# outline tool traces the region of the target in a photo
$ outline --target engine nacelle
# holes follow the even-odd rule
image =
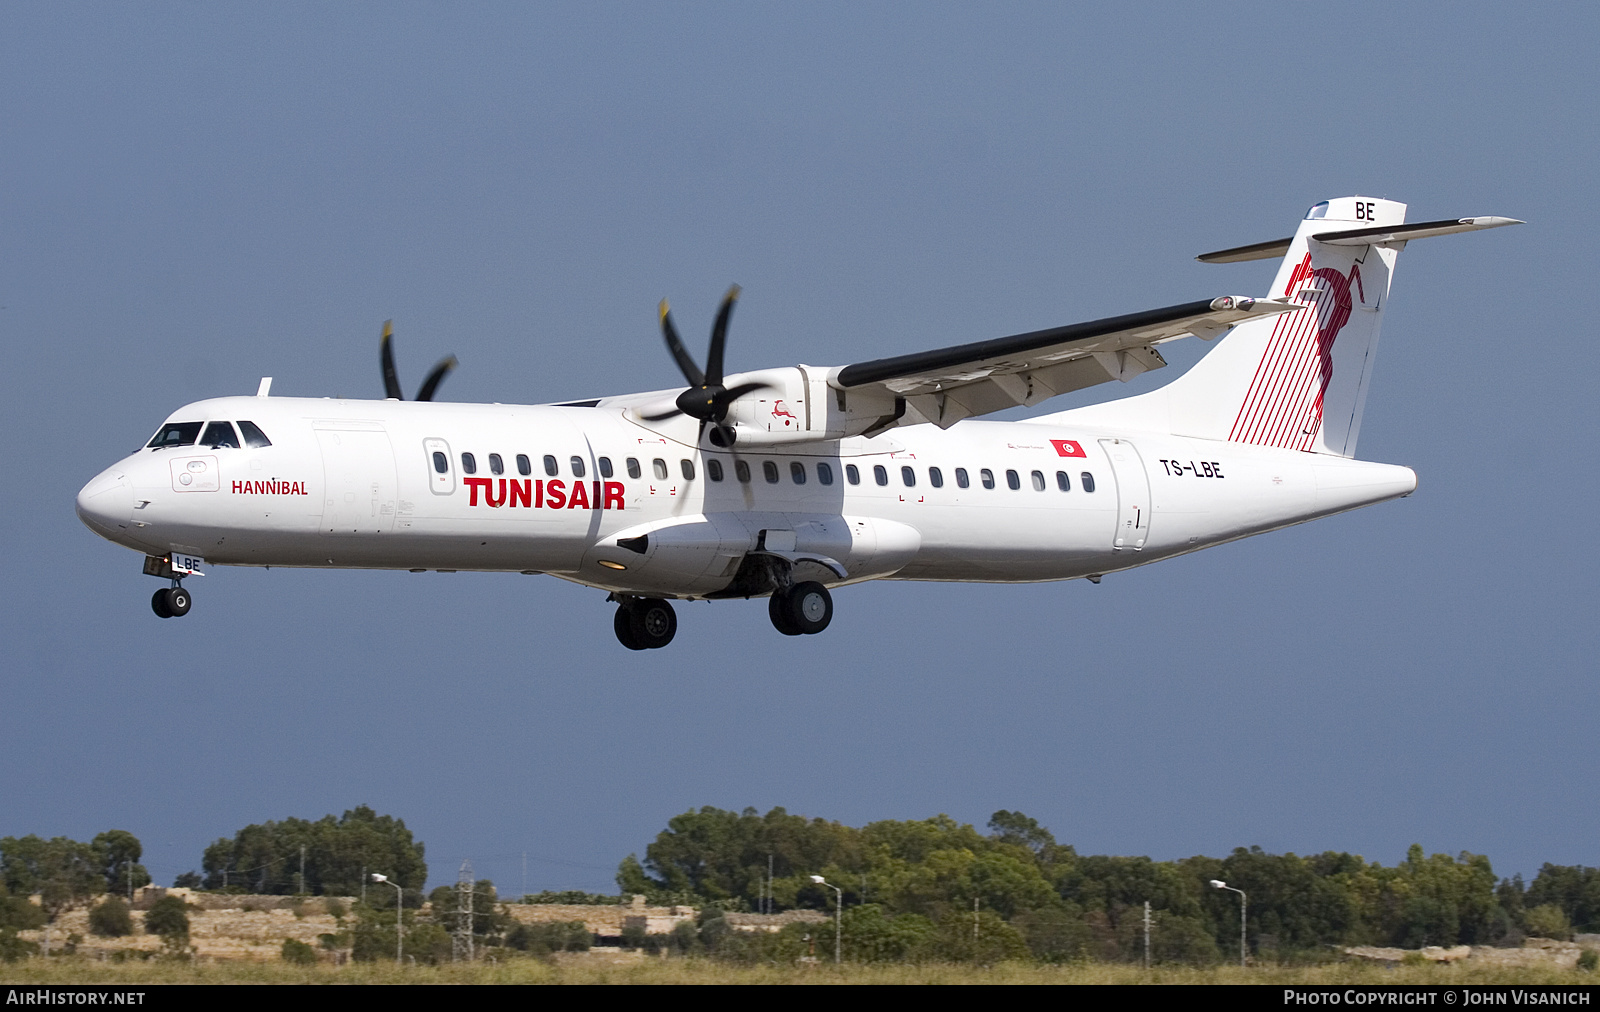
[[[887,425],[903,413],[903,403],[889,393],[868,389],[846,391],[833,388],[827,381],[828,370],[804,366],[754,371],[726,377],[727,387],[759,382],[766,385],[737,399],[725,421],[736,431],[737,447],[768,447],[857,436]]]

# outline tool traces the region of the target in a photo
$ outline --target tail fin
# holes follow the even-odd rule
[[[1307,310],[1242,325],[1184,375],[1165,387],[1173,433],[1353,457],[1394,265],[1401,245],[1333,245],[1310,238],[1334,230],[1401,225],[1407,206],[1396,202],[1353,197],[1322,202],[1312,208],[1291,240],[1270,292],[1272,298],[1289,298],[1307,305]]]
[[[1194,367],[1165,387],[1148,394],[1073,412],[1084,421],[1111,421],[1191,436],[1353,457],[1396,258],[1408,239],[1517,223],[1505,218],[1460,219],[1404,225],[1405,204],[1364,197],[1345,197],[1312,206],[1293,238],[1202,255],[1203,262],[1225,263],[1284,255],[1269,296],[1301,302],[1307,309],[1240,324]]]

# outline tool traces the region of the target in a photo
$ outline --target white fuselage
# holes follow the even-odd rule
[[[1318,454],[1146,432],[1112,432],[1071,424],[1071,412],[1032,422],[962,421],[948,430],[914,424],[879,435],[730,453],[695,445],[699,423],[685,417],[644,426],[618,408],[235,397],[196,402],[171,415],[171,422],[251,421],[272,441],[264,448],[188,445],[139,450],[90,482],[79,496],[79,514],[97,534],[151,556],[183,551],[220,565],[541,572],[620,593],[687,598],[719,595],[750,551],[786,551],[811,578],[834,585],[874,578],[1002,582],[1063,580],[1103,574],[1407,494],[1417,482],[1411,469]]]

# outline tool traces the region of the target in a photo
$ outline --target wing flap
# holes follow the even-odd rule
[[[1166,364],[1154,345],[1190,335],[1213,339],[1244,320],[1298,310],[1304,307],[1286,300],[1260,300],[1238,296],[1222,297],[947,348],[847,365],[831,376],[831,383],[842,390],[876,387],[903,400],[907,410],[888,424],[913,424],[925,421],[946,427],[958,420],[1021,405],[1031,405],[1057,395],[1115,379],[1123,381]]]
[[[1000,375],[1023,373],[1101,352],[1112,353],[1191,335],[1213,338],[1243,320],[1304,308],[1296,304],[1234,296],[1223,297],[947,348],[848,365],[839,370],[833,381],[842,388],[881,384],[899,395],[932,392]]]

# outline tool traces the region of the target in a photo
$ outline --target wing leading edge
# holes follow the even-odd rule
[[[1192,335],[1211,341],[1239,322],[1305,308],[1293,302],[1227,296],[1206,300],[940,349],[846,365],[830,378],[832,384],[845,390],[875,387],[904,400],[907,410],[899,425],[928,421],[945,428],[962,419],[1021,405],[1032,405],[1056,395],[1116,379],[1122,381],[1167,364],[1154,345]]]

